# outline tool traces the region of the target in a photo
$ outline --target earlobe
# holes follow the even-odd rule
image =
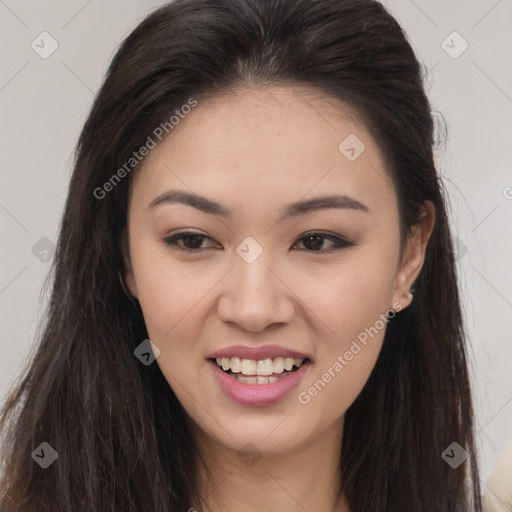
[[[125,291],[134,298],[138,299],[138,295],[136,282],[133,273],[134,272],[130,269],[131,270],[126,270],[124,280],[123,284],[124,283],[126,284],[127,289],[125,287]]]
[[[418,223],[412,227],[410,236],[407,241],[400,269],[395,280],[395,288],[393,296],[394,303],[399,302],[403,309],[409,306],[413,299],[413,294],[411,290],[422,268],[424,263],[427,246],[435,224],[435,207],[431,201],[425,201],[422,214]]]
[[[122,252],[124,267],[124,276],[120,275],[121,285],[125,293],[129,298],[134,299],[132,298],[138,299],[138,294],[137,287],[134,275],[130,256],[129,252],[128,239],[127,232],[125,231],[122,237]]]

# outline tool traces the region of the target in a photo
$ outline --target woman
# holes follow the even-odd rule
[[[6,512],[51,510],[138,511],[300,510],[317,511],[481,511],[465,344],[453,253],[442,188],[433,159],[434,127],[417,60],[401,28],[380,3],[369,0],[177,0],[148,15],[125,41],[114,58],[81,135],[54,262],[52,297],[36,355],[3,410],[2,423],[5,433],[1,508]]]

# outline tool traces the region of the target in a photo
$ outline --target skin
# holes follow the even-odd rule
[[[376,363],[386,328],[381,328],[324,388],[306,404],[299,401],[298,394],[306,391],[348,350],[361,332],[374,325],[387,311],[405,309],[412,301],[409,290],[420,271],[436,214],[431,203],[427,203],[422,221],[414,229],[401,258],[397,197],[378,145],[355,113],[346,104],[308,88],[283,86],[235,90],[226,95],[198,99],[198,104],[146,158],[132,185],[128,216],[129,253],[126,257],[126,282],[132,295],[139,300],[151,340],[161,350],[156,362],[189,416],[191,428],[213,476],[210,481],[200,470],[200,494],[207,497],[208,510],[222,512],[268,510],[349,511],[340,486],[339,460],[345,412],[361,391]],[[213,351],[236,344],[275,344],[308,354],[313,362],[298,387],[277,404],[255,407],[240,405],[223,394],[206,359]],[[285,206],[296,201],[334,193],[347,195],[366,205],[369,211],[328,208],[280,221],[278,215]],[[148,210],[149,202],[170,189],[197,193],[233,209],[232,219],[207,214],[183,204],[166,204]],[[175,246],[166,246],[164,239],[174,233],[190,231],[207,236],[195,253],[180,252]],[[335,244],[327,239],[316,246],[300,238],[311,232],[326,232],[347,238],[355,245],[335,250]],[[356,134],[367,148],[352,162],[337,147],[350,134]],[[254,238],[264,251],[249,264],[235,250],[248,235]],[[249,442],[257,457],[246,463],[240,456]],[[189,239],[176,242],[180,247],[196,247]]]

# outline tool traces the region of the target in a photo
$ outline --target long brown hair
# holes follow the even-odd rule
[[[401,27],[379,2],[371,0],[178,0],[154,11],[136,27],[117,51],[80,136],[58,243],[51,271],[51,297],[34,356],[5,403],[0,421],[3,437],[0,506],[4,512],[78,511],[182,511],[199,501],[195,475],[199,457],[186,424],[184,410],[156,364],[145,366],[134,356],[134,349],[148,337],[140,306],[123,292],[123,246],[130,184],[138,166],[103,187],[170,115],[191,99],[248,85],[301,84],[312,86],[355,107],[382,149],[397,192],[403,238],[417,221],[424,201],[431,200],[436,207],[436,221],[411,306],[398,313],[388,326],[380,356],[366,386],[346,414],[341,464],[343,487],[353,512],[464,512],[481,510],[463,322],[444,192],[434,161],[435,132],[431,109],[422,84],[422,70]],[[32,452],[45,441],[58,453],[58,459],[45,470],[32,460]],[[455,440],[470,456],[455,470],[443,460],[441,453]]]

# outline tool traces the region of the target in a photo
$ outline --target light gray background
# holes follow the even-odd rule
[[[469,337],[472,378],[475,394],[482,481],[486,481],[498,457],[512,437],[512,274],[510,267],[512,252],[512,157],[512,0],[390,0],[384,2],[401,23],[421,61],[429,70],[427,88],[434,111],[441,111],[447,123],[449,136],[446,149],[437,152],[439,168],[451,200],[453,232],[460,249],[459,267]],[[71,171],[73,149],[89,108],[117,46],[145,15],[164,1],[75,1],[0,0],[2,64],[0,74],[1,141],[0,208],[1,256],[0,281],[1,324],[0,395],[2,399],[33,346],[34,335],[48,298],[40,291],[48,271],[52,245],[56,241]],[[40,57],[30,45],[45,30],[58,42],[58,48],[47,60]],[[470,46],[457,58],[450,57],[443,47],[458,53],[464,44],[458,36],[447,38],[455,30]]]

